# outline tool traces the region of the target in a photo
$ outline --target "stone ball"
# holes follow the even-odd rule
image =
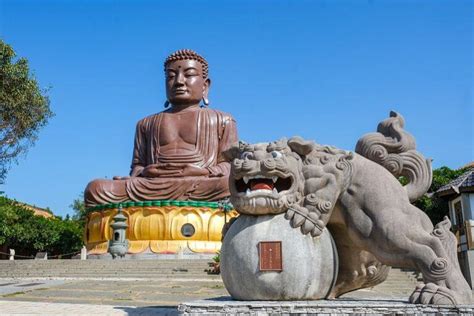
[[[303,235],[299,228],[291,228],[289,221],[285,219],[283,214],[258,216],[240,215],[231,226],[225,236],[221,250],[221,274],[225,287],[233,298],[239,300],[313,300],[326,298],[336,281],[338,268],[337,251],[329,231],[326,228],[320,236],[314,238],[309,235]],[[266,241],[281,241],[282,265],[282,271],[260,271],[259,264],[259,243]]]

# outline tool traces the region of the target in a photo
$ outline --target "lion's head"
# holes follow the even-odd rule
[[[283,139],[275,142],[252,144],[240,143],[229,150],[232,161],[229,183],[232,204],[237,211],[244,214],[256,215],[284,213],[292,204],[301,204],[304,191],[304,179],[302,171],[301,147],[295,139]]]

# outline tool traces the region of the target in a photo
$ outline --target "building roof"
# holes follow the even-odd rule
[[[456,194],[459,194],[463,192],[474,192],[474,168],[470,168],[472,169],[468,170],[463,174],[449,183],[443,186],[436,191],[436,194],[440,196],[444,196]]]
[[[474,168],[474,161],[472,161],[470,162],[465,165],[460,168],[462,169],[469,169]]]

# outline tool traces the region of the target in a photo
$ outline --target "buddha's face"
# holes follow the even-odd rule
[[[168,101],[174,106],[184,106],[197,105],[203,97],[207,97],[210,81],[209,79],[204,79],[202,65],[200,62],[193,60],[180,60],[178,61],[174,61],[168,64],[166,68],[166,89]]]

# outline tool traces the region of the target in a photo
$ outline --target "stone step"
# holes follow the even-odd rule
[[[153,273],[136,271],[130,270],[132,271],[103,272],[99,271],[90,271],[76,272],[60,271],[62,272],[54,271],[19,271],[15,272],[15,271],[0,272],[0,276],[5,276],[28,275],[42,275],[46,274],[57,275],[115,275],[113,276],[122,275],[141,275],[145,276],[164,275],[207,275],[207,272],[203,271],[197,272],[177,272],[179,271],[173,272]]]
[[[417,272],[409,270],[396,268],[392,268],[389,273],[387,279],[382,283],[372,288],[372,290],[379,292],[388,293],[410,293],[414,290],[417,283],[419,282],[417,278]]]
[[[51,268],[75,268],[102,269],[129,268],[135,268],[139,267],[144,268],[171,268],[184,266],[188,268],[196,268],[207,267],[210,260],[199,262],[169,262],[157,261],[152,263],[141,261],[122,263],[115,263],[115,261],[99,263],[87,263],[93,260],[80,261],[70,260],[72,262],[56,262],[47,260],[45,261],[40,261],[33,262],[9,261],[0,261],[0,269],[11,268],[44,268],[42,267]]]
[[[405,280],[393,281],[387,280],[382,283],[387,284],[415,284],[418,282],[411,280]]]
[[[14,275],[35,274],[39,275],[44,274],[64,274],[87,275],[99,275],[97,274],[106,275],[114,275],[129,274],[152,275],[167,275],[182,274],[203,275],[208,273],[205,271],[172,271],[154,272],[136,271],[132,270],[116,271],[54,271],[28,270],[26,271],[4,271],[0,272],[0,275]]]
[[[82,261],[80,263],[70,262],[72,263],[57,262],[46,260],[39,263],[15,261],[4,260],[0,261],[0,266],[28,266],[32,267],[45,266],[87,266],[91,267],[118,266],[144,266],[148,267],[159,266],[172,266],[177,265],[196,266],[200,266],[205,265],[209,262],[211,262],[211,260],[200,262],[158,262],[152,263],[139,261],[134,264],[132,263],[116,263],[112,261],[109,263],[106,262],[102,263],[84,263],[88,260]]]
[[[27,269],[25,270],[10,270],[0,271],[0,275],[9,274],[16,273],[14,274],[33,273],[37,274],[44,273],[55,273],[86,274],[122,274],[120,273],[131,274],[129,273],[138,274],[150,275],[159,274],[204,274],[208,272],[204,270],[186,270],[182,269],[178,270],[146,271],[130,269],[122,270],[114,270],[110,271],[98,270],[73,270],[75,271],[67,270],[49,270]]]
[[[185,279],[205,279],[215,281],[220,281],[220,276],[210,275],[204,270],[209,269],[209,264],[212,260],[205,259],[187,260],[176,260],[170,259],[154,260],[150,259],[144,260],[66,260],[54,260],[22,260],[12,261],[4,260],[0,261],[0,277],[5,278],[12,278],[53,277],[66,278],[70,277],[77,278],[158,278],[172,279],[174,278]]]
[[[147,275],[158,274],[186,273],[190,273],[201,274],[207,272],[203,269],[197,270],[188,270],[190,269],[185,270],[181,269],[177,270],[142,270],[128,269],[108,271],[100,270],[83,270],[85,271],[77,270],[58,270],[50,269],[52,270],[31,269],[27,269],[28,273],[31,273],[28,271],[33,271],[36,273],[72,273],[81,274],[85,273],[94,274],[98,273],[107,274],[132,273],[131,272],[135,273],[139,273]],[[10,270],[0,272],[0,274],[13,273],[21,273],[26,270],[12,270],[8,269]]]
[[[0,271],[4,270],[15,271],[27,270],[50,271],[81,271],[85,270],[90,271],[125,271],[129,270],[144,271],[144,272],[149,271],[171,271],[175,269],[185,269],[189,271],[202,271],[208,268],[207,266],[196,268],[191,268],[183,266],[179,266],[166,268],[151,268],[147,269],[132,267],[116,268],[108,269],[110,268],[104,269],[98,269],[90,268],[86,267],[77,269],[78,268],[53,268],[55,267],[49,268],[38,268],[34,267],[30,268],[8,268],[3,269],[0,265]]]
[[[390,278],[385,280],[386,284],[388,282],[395,282],[393,283],[400,282],[416,282],[416,280],[414,279],[408,278],[404,278],[394,279]]]
[[[0,261],[0,278],[13,278],[53,277],[101,278],[130,278],[171,279],[175,278],[184,279],[206,279],[216,281],[221,281],[220,275],[210,275],[204,270],[209,269],[209,264],[212,260],[203,259],[191,260],[153,260],[149,259],[145,260],[69,260],[24,260],[12,261],[4,260]],[[374,287],[374,290],[381,291],[412,291],[419,280],[417,272],[402,269],[392,268],[385,282]]]
[[[124,279],[167,279],[171,280],[178,279],[184,279],[195,280],[193,279],[216,281],[222,282],[221,278],[214,275],[162,275],[146,276],[141,274],[123,275],[75,275],[67,274],[63,275],[53,274],[44,274],[40,275],[26,275],[4,276],[0,276],[0,278],[10,279],[33,278],[71,278],[88,279],[92,278],[109,279],[117,279],[115,278]]]
[[[132,264],[136,262],[140,262],[144,264],[164,263],[179,263],[184,262],[192,264],[193,263],[202,263],[208,261],[212,259],[119,259],[115,260],[109,259],[90,259],[86,260],[72,259],[59,259],[37,260],[29,259],[27,260],[17,260],[13,261],[7,260],[0,260],[1,263],[11,263],[22,264],[29,263],[33,264],[50,263],[75,264],[101,264],[105,263],[120,264]]]
[[[95,274],[99,273],[106,274],[113,274],[128,273],[132,272],[138,274],[150,275],[157,274],[168,274],[185,273],[202,274],[207,272],[203,269],[197,270],[188,270],[190,269],[184,270],[183,269],[177,270],[165,270],[147,271],[143,271],[131,269],[117,270],[108,271],[100,270],[39,270],[34,269],[30,270],[18,270],[14,270],[0,271],[0,274],[4,274],[13,273],[17,274],[26,273],[35,273],[39,274],[44,273],[61,273],[84,274]]]

